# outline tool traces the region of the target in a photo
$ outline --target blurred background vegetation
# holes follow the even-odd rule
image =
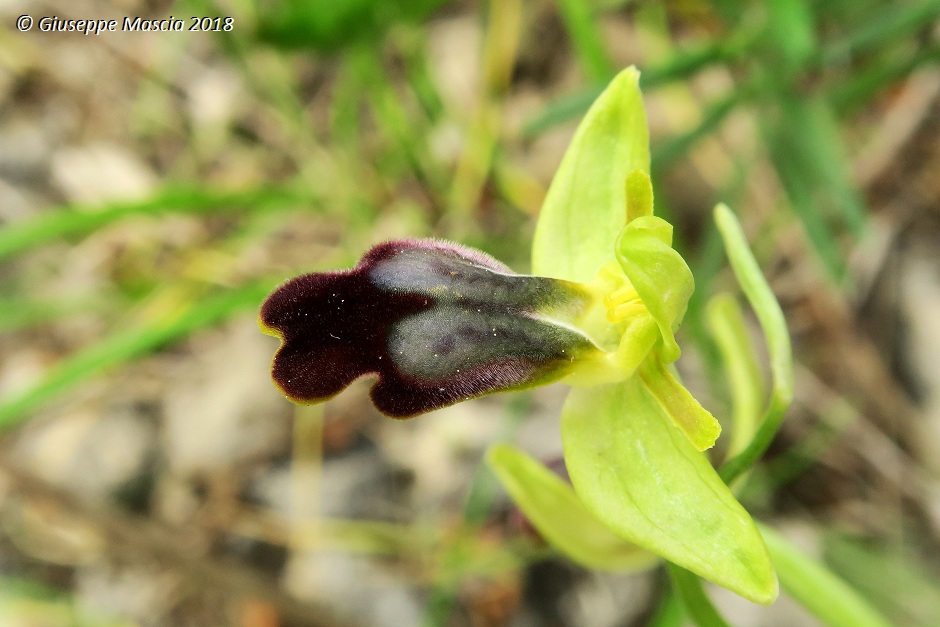
[[[293,274],[349,265],[371,244],[393,237],[430,236],[460,240],[526,272],[533,225],[548,184],[578,120],[617,69],[638,65],[651,127],[657,213],[671,220],[698,282],[679,365],[689,384],[723,422],[730,405],[720,354],[707,333],[704,302],[718,288],[731,285],[709,211],[720,200],[736,209],[789,320],[797,357],[796,402],[770,454],[750,477],[741,498],[751,511],[828,564],[899,625],[940,625],[940,25],[940,2],[852,0],[501,0],[57,1],[0,3],[0,596],[3,625],[610,625],[681,624],[668,601],[663,571],[602,575],[577,568],[538,544],[479,460],[488,444],[507,439],[548,460],[559,456],[558,389],[486,398],[403,423],[376,415],[361,384],[320,408],[295,408],[276,393],[266,372],[277,342],[257,332],[256,307],[273,286]],[[14,19],[24,15],[103,19],[234,17],[232,31],[100,34],[17,32]],[[815,625],[787,598],[761,609],[719,589],[714,600],[735,625]]]

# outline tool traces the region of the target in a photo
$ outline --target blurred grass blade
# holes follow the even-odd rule
[[[735,298],[726,292],[712,298],[706,309],[707,324],[721,353],[732,402],[732,419],[731,440],[727,454],[729,458],[743,451],[754,436],[763,407],[766,391],[757,356],[740,306]]]
[[[442,194],[446,184],[447,178],[427,152],[424,142],[427,132],[427,118],[410,115],[383,68],[375,51],[368,47],[360,47],[350,51],[351,66],[357,77],[360,86],[368,85],[366,92],[378,128],[386,136],[389,149],[395,151],[396,161],[409,165],[412,172],[435,194]],[[353,125],[362,124],[355,108],[351,114]]]
[[[560,97],[546,105],[544,109],[524,126],[522,132],[523,137],[531,139],[556,126],[567,122],[584,114],[603,91],[603,86],[591,86]]]
[[[824,65],[847,62],[853,57],[882,46],[891,41],[912,36],[919,30],[931,27],[940,17],[940,0],[926,0],[914,4],[894,3],[886,3],[879,8],[880,13],[869,17],[856,29],[851,31],[848,35],[825,48],[822,55],[822,61]]]
[[[842,81],[837,82],[830,86],[827,97],[833,109],[840,114],[848,113],[868,103],[873,96],[886,87],[903,79],[920,66],[940,62],[940,45],[935,44],[924,47],[913,54],[898,55],[894,54],[889,58],[881,59],[864,70],[853,73]]]
[[[728,483],[752,466],[765,452],[779,429],[786,411],[793,397],[793,364],[790,337],[781,308],[750,250],[743,232],[733,213],[726,205],[720,204],[715,208],[715,220],[723,240],[734,273],[758,319],[767,342],[771,365],[772,381],[771,397],[763,417],[762,422],[750,444],[738,455],[725,464],[720,471],[721,478]]]
[[[522,26],[522,0],[503,0],[490,2],[483,44],[483,66],[482,83],[478,91],[471,122],[468,128],[463,150],[454,173],[448,201],[456,220],[454,224],[462,227],[457,233],[466,237],[472,233],[477,224],[473,217],[475,210],[479,205],[488,178],[491,174],[500,136],[501,100],[510,83],[518,52]]]
[[[936,573],[932,573],[915,553],[903,549],[893,543],[880,545],[833,533],[824,535],[824,555],[831,569],[856,588],[862,596],[878,606],[899,624],[928,627],[934,625],[940,617],[940,588],[937,584]]]
[[[759,526],[771,556],[783,589],[827,625],[831,627],[889,627],[890,623],[884,618],[857,592],[822,565],[803,554],[775,531],[765,525]]]
[[[775,64],[774,71],[783,74],[784,81],[788,81],[800,71],[814,55],[817,45],[813,12],[807,0],[766,0],[764,4],[768,10],[766,39],[764,43],[772,53]]]
[[[27,418],[29,414],[62,393],[106,369],[112,368],[154,351],[201,328],[215,324],[229,316],[260,304],[276,281],[267,280],[253,283],[193,302],[177,313],[134,328],[119,332],[69,356],[48,371],[39,381],[20,392],[7,397],[0,404],[0,429],[8,428]]]
[[[582,67],[590,82],[599,83],[607,82],[614,75],[615,69],[604,46],[602,34],[595,23],[592,13],[594,4],[583,0],[558,0],[560,14]],[[491,0],[492,3],[500,0]]]
[[[111,310],[115,308],[115,304],[100,296],[88,296],[84,297],[73,297],[61,300],[16,298],[5,298],[0,301],[0,333],[7,332],[23,328],[30,328],[62,317],[105,310]]]
[[[669,167],[673,163],[688,153],[692,146],[704,137],[715,131],[726,118],[732,112],[742,103],[749,98],[749,88],[740,85],[733,93],[708,104],[698,125],[689,131],[667,139],[658,143],[653,147],[651,155],[652,169],[655,173]]]
[[[649,90],[666,83],[684,79],[711,65],[733,58],[747,49],[746,36],[719,44],[708,43],[686,50],[680,51],[661,64],[652,66],[643,70],[640,81],[642,89]],[[603,86],[595,85],[562,96],[547,104],[542,111],[523,127],[522,134],[524,138],[533,138],[554,127],[569,121],[584,114],[603,91]],[[742,92],[739,87],[734,93]]]
[[[776,115],[764,120],[765,135],[771,157],[794,210],[803,223],[814,246],[833,278],[840,279],[844,273],[844,264],[838,245],[840,227],[844,225],[856,237],[860,236],[865,224],[867,209],[850,177],[850,170],[838,128],[826,103],[822,98],[807,98],[794,95],[782,95],[778,98]]]
[[[423,20],[442,4],[444,0],[385,0],[378,2],[371,0],[333,0],[329,2],[310,2],[306,0],[280,0],[276,2],[259,3],[258,30],[257,35],[260,40],[271,45],[289,49],[313,49],[323,52],[335,52],[349,46],[365,41],[380,41],[386,30],[398,23]]]
[[[788,105],[795,105],[788,115],[791,120],[800,123],[806,131],[803,136],[807,142],[804,153],[807,158],[803,163],[812,164],[816,171],[819,186],[830,193],[835,207],[850,230],[856,237],[860,236],[865,226],[867,211],[865,204],[851,179],[851,169],[838,125],[824,99],[823,98],[789,100]]]
[[[753,29],[738,31],[716,41],[707,41],[701,44],[693,44],[678,51],[661,63],[644,69],[641,81],[641,88],[647,90],[672,81],[683,80],[705,68],[715,64],[731,61],[745,54],[758,38],[759,32]]]
[[[836,245],[838,239],[814,203],[812,182],[804,175],[803,169],[799,164],[799,157],[783,142],[768,136],[765,139],[776,171],[793,210],[799,218],[808,237],[828,275],[833,278],[838,279],[844,275],[845,269],[841,254]],[[772,132],[765,128],[765,136]]]
[[[248,209],[255,211],[293,205],[303,202],[311,203],[311,197],[287,189],[273,188],[242,192],[218,192],[200,188],[170,187],[142,201],[109,204],[101,207],[67,206],[47,211],[34,217],[5,226],[0,232],[0,260],[62,237],[82,235],[131,215],[159,215],[172,212],[191,213],[208,213]]]

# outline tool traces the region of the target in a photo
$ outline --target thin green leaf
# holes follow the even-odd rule
[[[765,4],[768,12],[768,28],[764,42],[773,53],[777,71],[781,73],[788,79],[809,62],[816,50],[817,45],[815,32],[814,13],[806,0],[767,0]]]
[[[767,342],[771,365],[772,383],[771,398],[759,428],[749,445],[737,456],[724,465],[721,470],[721,476],[728,483],[747,470],[763,455],[778,431],[793,397],[793,364],[790,337],[781,308],[750,250],[743,232],[733,213],[725,204],[719,204],[715,209],[715,220],[724,243],[734,273],[758,319]]]
[[[860,236],[864,228],[868,210],[851,177],[851,168],[838,124],[833,114],[824,98],[818,97],[809,99],[797,99],[792,103],[797,106],[786,115],[791,119],[799,120],[805,130],[802,135],[805,145],[802,152],[815,173],[819,186],[826,191],[831,203],[854,235]]]
[[[562,411],[562,433],[566,462],[575,490],[585,506],[618,535],[755,602],[769,604],[777,597],[777,584],[768,553],[753,521],[715,472],[709,462],[673,424],[637,378],[589,389],[573,389]]]
[[[771,528],[761,524],[760,529],[777,570],[782,587],[812,613],[830,627],[889,627],[889,623],[854,590],[819,563],[807,557]]]
[[[940,3],[936,0],[925,0],[915,3],[887,3],[878,9],[879,13],[871,16],[858,28],[852,30],[843,38],[826,47],[822,55],[823,64],[827,65],[847,63],[854,57],[884,46],[894,40],[912,38],[917,31],[935,24],[940,14]]]
[[[930,563],[933,558],[929,551],[922,551],[915,535],[913,545],[900,546],[893,540],[882,542],[848,536],[840,533],[829,532],[824,534],[823,551],[824,561],[833,572],[842,578],[875,607],[880,608],[898,624],[925,627],[935,625],[940,617],[940,589],[935,571]]]
[[[916,51],[912,54],[900,54],[896,52],[863,70],[855,72],[828,86],[827,99],[836,113],[843,115],[867,104],[878,92],[899,81],[924,64],[936,64],[940,59],[940,46],[934,43]]]
[[[757,31],[753,28],[739,30],[724,37],[713,40],[703,40],[678,49],[669,57],[659,64],[644,68],[641,82],[643,89],[648,91],[653,88],[671,82],[685,79],[712,65],[733,60],[745,54],[757,38]]]
[[[387,0],[381,3],[370,0],[335,0],[331,2],[308,2],[304,0],[284,0],[257,5],[259,9],[257,35],[263,42],[286,49],[313,49],[324,53],[335,52],[361,41],[376,41],[381,39],[387,29],[394,24],[407,21],[420,21],[442,4],[443,0]]]
[[[50,210],[34,217],[5,226],[0,232],[0,260],[18,253],[63,237],[84,234],[132,215],[159,215],[173,212],[196,213],[208,213],[218,211],[242,210],[247,207],[255,211],[281,206],[291,206],[310,201],[309,195],[304,195],[288,190],[274,188],[241,192],[226,192],[184,187],[170,187],[145,200],[112,204],[100,207],[84,207],[68,206]]]
[[[736,299],[728,293],[722,293],[713,297],[706,308],[707,325],[720,350],[732,403],[732,415],[733,425],[728,453],[729,457],[739,454],[753,438],[761,415],[766,392],[765,385],[753,344],[747,330],[742,310]]]
[[[696,143],[716,130],[733,111],[740,105],[753,97],[754,88],[748,84],[736,86],[731,94],[721,97],[710,103],[703,110],[701,119],[697,125],[688,131],[666,139],[657,143],[651,154],[653,172],[660,172],[687,154]]]
[[[114,305],[101,296],[90,296],[57,300],[47,299],[28,299],[21,297],[0,299],[0,333],[39,325],[68,316],[113,309]]]
[[[761,33],[755,29],[749,28],[731,35],[719,43],[707,41],[678,51],[661,64],[644,68],[640,83],[645,91],[664,84],[686,78],[695,74],[704,68],[725,61],[733,60],[745,54]],[[526,138],[535,137],[552,128],[584,114],[603,90],[602,86],[592,85],[562,96],[547,104],[541,112],[524,125],[522,135]],[[742,86],[738,86],[734,92],[739,92]]]
[[[639,72],[633,66],[620,73],[593,105],[576,132],[550,187],[538,221],[533,244],[533,270],[535,274],[583,282],[590,281],[601,266],[612,259],[614,244],[625,222],[625,181],[629,173],[637,169],[649,173],[649,144],[646,118],[638,85]]]
[[[603,40],[594,21],[590,4],[584,0],[559,0],[558,5],[562,20],[574,45],[574,49],[585,72],[592,82],[602,82],[607,80],[614,74],[614,68],[604,47]]]
[[[790,205],[802,223],[808,237],[830,277],[837,279],[843,276],[845,269],[841,254],[837,247],[838,237],[816,205],[814,199],[814,188],[811,177],[807,176],[805,167],[800,163],[800,157],[790,138],[786,136],[786,125],[780,122],[772,123],[765,121],[761,129],[777,174],[789,200]]]
[[[656,556],[619,537],[587,510],[570,485],[536,460],[514,447],[505,444],[493,446],[487,454],[487,462],[514,501],[539,532],[549,543],[574,562],[589,568],[614,571],[630,571],[649,567],[658,560]]]
[[[27,418],[29,414],[58,395],[104,370],[111,368],[153,351],[200,328],[214,324],[231,315],[259,304],[276,281],[264,281],[246,285],[190,304],[174,315],[114,334],[66,358],[47,372],[37,383],[4,399],[0,406],[0,429],[8,428]]]
[[[555,100],[547,104],[539,114],[526,123],[522,130],[523,138],[531,139],[552,128],[584,114],[603,92],[603,86],[590,86],[571,93],[562,95]]]
[[[775,111],[763,119],[763,126],[770,154],[793,209],[801,219],[814,246],[833,278],[840,279],[846,269],[838,246],[840,233],[847,229],[856,237],[860,236],[865,226],[867,208],[852,180],[849,166],[839,129],[827,102],[820,96],[810,97],[788,94],[777,97]]]

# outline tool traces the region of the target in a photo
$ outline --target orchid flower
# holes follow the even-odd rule
[[[259,321],[263,329],[283,340],[271,370],[276,383],[288,398],[299,403],[320,402],[334,396],[362,374],[378,374],[370,396],[381,413],[402,419],[493,392],[525,388],[558,380],[600,351],[576,323],[593,300],[584,287],[572,282],[516,274],[487,254],[448,242],[426,239],[387,242],[371,248],[353,270],[303,275],[284,283],[264,303]]]
[[[402,419],[494,392],[516,390],[560,381],[574,387],[562,409],[562,439],[571,486],[508,444],[494,447],[487,459],[512,496],[548,541],[577,562],[599,568],[628,569],[654,563],[656,554],[759,603],[770,603],[777,595],[777,582],[761,533],[701,452],[713,445],[721,430],[718,422],[680,383],[671,369],[681,352],[674,336],[694,289],[692,273],[672,244],[672,225],[653,215],[647,128],[635,68],[622,72],[597,100],[578,129],[556,175],[540,215],[533,248],[533,276],[517,274],[485,253],[438,240],[401,240],[375,245],[353,269],[304,275],[285,282],[268,297],[261,309],[260,328],[282,340],[271,370],[276,385],[294,402],[313,403],[328,400],[362,375],[378,375],[370,393],[375,406],[386,415]]]
[[[662,366],[678,357],[679,349],[673,335],[692,290],[692,276],[681,257],[671,247],[671,226],[662,220],[645,215],[630,223],[621,237],[621,265],[629,271],[632,282],[616,263],[602,267],[595,281],[589,284],[518,274],[486,254],[453,243],[430,240],[390,241],[370,249],[353,270],[302,275],[281,285],[264,303],[259,319],[263,330],[283,340],[272,367],[272,378],[287,397],[300,404],[327,401],[363,374],[378,374],[370,395],[376,407],[389,417],[406,418],[489,393],[531,387],[560,380],[583,386],[629,378],[642,366],[642,378],[654,382],[666,404],[682,389]],[[677,423],[702,450],[712,445],[721,427],[702,409],[694,414],[701,424]]]

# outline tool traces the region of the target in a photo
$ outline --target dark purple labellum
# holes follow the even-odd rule
[[[288,281],[272,293],[261,307],[261,329],[283,340],[272,367],[273,380],[292,401],[305,403],[318,402],[331,398],[360,376],[376,372],[378,379],[370,394],[380,412],[401,419],[493,392],[548,383],[564,376],[575,360],[597,349],[585,335],[555,320],[570,320],[588,305],[588,295],[575,283],[517,274],[484,253],[450,243],[431,240],[390,241],[372,248],[352,270],[304,275]]]

